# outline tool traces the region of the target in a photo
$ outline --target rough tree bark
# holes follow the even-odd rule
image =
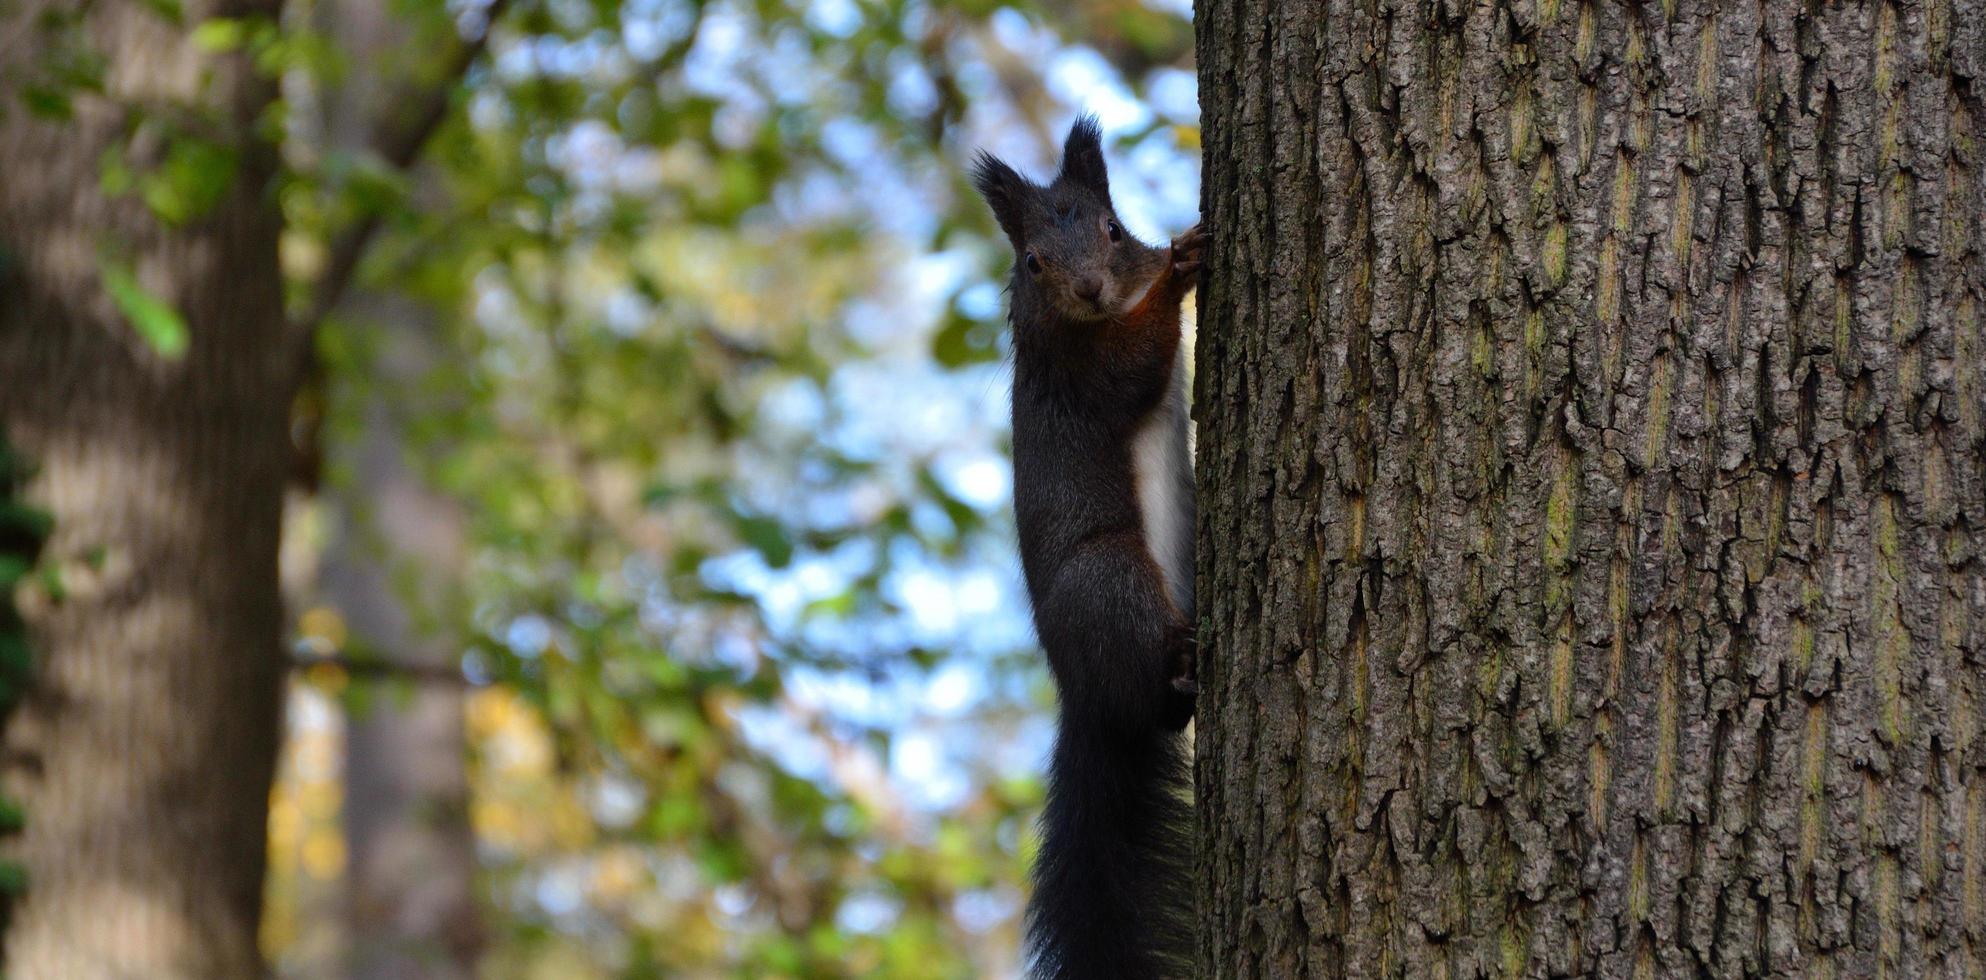
[[[27,812],[26,833],[8,851],[25,862],[30,885],[7,938],[8,975],[17,978],[228,978],[257,976],[267,797],[277,747],[282,658],[276,562],[294,359],[284,348],[272,151],[253,128],[273,89],[242,57],[202,51],[162,5],[18,0],[0,9],[0,351],[0,415],[8,440],[40,467],[28,496],[56,520],[44,561],[59,572],[64,586],[25,608],[39,670],[34,692],[6,733],[5,789]],[[169,227],[136,194],[108,195],[99,184],[107,150],[127,151],[134,167],[156,166],[164,149],[186,133],[226,149],[237,163],[211,206]],[[144,288],[178,310],[190,328],[190,345],[179,359],[162,356],[138,336],[108,295],[99,271],[104,261],[127,262]],[[53,121],[26,110],[22,82],[89,62],[88,51],[104,58],[103,96],[75,88],[74,119]],[[270,13],[272,3],[186,2],[183,20]]]
[[[1208,621],[1196,765],[1203,828],[1204,975],[1224,977],[1759,976],[1976,976],[1986,971],[1986,390],[1986,2],[1462,3],[1201,0],[1198,47],[1207,155],[1204,216],[1214,235],[1200,319],[1201,608]]]

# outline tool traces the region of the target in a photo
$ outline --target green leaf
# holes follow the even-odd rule
[[[996,361],[1001,356],[997,346],[997,327],[993,327],[957,314],[949,315],[932,339],[932,354],[941,366],[954,369],[972,364]]]
[[[65,601],[68,595],[66,580],[60,568],[52,563],[41,566],[38,576],[41,587],[52,601],[59,603]]]
[[[31,114],[43,119],[65,121],[73,116],[73,104],[67,90],[39,84],[29,84],[22,87],[21,98]]]
[[[130,266],[105,259],[100,265],[100,276],[113,301],[138,333],[161,357],[176,361],[183,357],[189,345],[189,332],[185,321],[175,309],[139,284]]]
[[[144,0],[144,5],[172,25],[177,26],[184,22],[184,10],[180,0]]]
[[[191,39],[196,46],[208,52],[219,53],[237,50],[247,38],[246,25],[241,20],[230,18],[210,18],[199,24],[192,32]]]
[[[674,794],[658,800],[649,813],[647,831],[651,836],[661,840],[673,840],[687,834],[702,823],[702,811],[696,800],[686,795]]]
[[[697,842],[695,849],[695,859],[707,878],[717,883],[728,883],[742,880],[751,866],[739,843],[733,840],[711,838]]]
[[[236,168],[236,154],[231,148],[208,140],[182,136],[171,142],[164,160],[156,171],[145,176],[141,182],[143,199],[158,217],[169,224],[182,225],[205,214],[219,204],[233,180]]]
[[[859,595],[853,588],[836,594],[816,599],[806,605],[803,611],[803,615],[843,619],[852,615],[858,607]]]
[[[778,520],[762,516],[741,514],[734,517],[734,525],[745,542],[763,556],[769,566],[776,569],[785,567],[791,562],[794,552],[794,544],[785,527]]]
[[[135,186],[136,176],[124,155],[122,147],[114,145],[105,150],[99,158],[99,185],[105,195],[114,197],[128,192]]]
[[[32,665],[32,653],[25,638],[17,631],[0,632],[0,679],[12,676],[25,677]]]
[[[16,862],[10,861],[0,861],[0,894],[17,895],[24,893],[27,887],[28,877],[25,868]]]
[[[27,506],[12,500],[0,498],[0,547],[13,547],[12,539],[25,538],[32,542],[37,542],[46,538],[52,528],[52,515],[41,509]]]
[[[370,156],[357,156],[345,161],[349,167],[343,190],[349,202],[361,214],[385,214],[398,207],[411,196],[412,182],[407,175],[378,158]]]

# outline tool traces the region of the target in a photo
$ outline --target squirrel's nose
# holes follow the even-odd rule
[[[1077,285],[1077,291],[1080,297],[1094,303],[1100,299],[1103,287],[1102,279],[1095,277],[1081,279]]]

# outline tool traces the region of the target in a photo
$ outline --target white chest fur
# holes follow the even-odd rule
[[[1193,489],[1184,380],[1184,357],[1177,361],[1167,396],[1134,437],[1131,447],[1133,478],[1147,546],[1165,578],[1167,588],[1177,607],[1190,616],[1193,608]]]

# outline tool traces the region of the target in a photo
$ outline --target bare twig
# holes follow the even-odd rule
[[[353,677],[374,680],[403,680],[415,683],[467,687],[472,684],[456,665],[448,663],[424,662],[400,662],[370,659],[354,659],[339,655],[322,656],[311,655],[292,657],[291,669],[304,672],[319,666],[333,667]]]

